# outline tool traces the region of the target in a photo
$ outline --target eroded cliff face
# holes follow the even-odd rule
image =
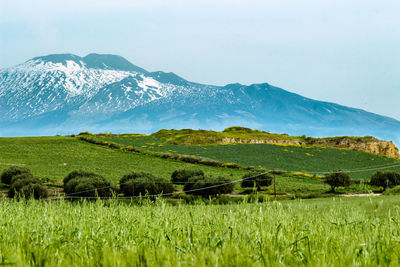
[[[341,138],[324,140],[326,139],[316,140],[311,143],[313,145],[322,145],[332,147],[346,148],[353,149],[370,153],[378,155],[396,158],[400,159],[399,150],[393,142],[389,141],[385,141],[374,139],[370,141],[362,140],[357,140],[346,137]]]
[[[377,155],[400,159],[399,150],[393,142],[389,141],[384,141],[373,138],[372,140],[355,139],[347,137],[340,137],[342,138],[322,139],[313,139],[307,142],[303,141],[295,140],[278,140],[256,139],[246,139],[224,138],[221,141],[221,143],[237,143],[260,144],[277,144],[300,145],[311,145],[332,147],[341,148],[345,148],[357,150],[366,152]]]

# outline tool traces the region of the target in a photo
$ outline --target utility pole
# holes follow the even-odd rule
[[[276,176],[274,171],[273,173],[273,177],[274,181],[273,179],[274,183],[274,197],[276,200]]]
[[[274,196],[276,200],[276,176],[276,175],[280,175],[286,173],[286,171],[278,170],[271,170],[273,171],[269,172],[273,174],[274,192]]]
[[[132,179],[132,198],[134,198],[134,179]]]

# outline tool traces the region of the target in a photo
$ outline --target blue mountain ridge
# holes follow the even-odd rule
[[[287,133],[292,135],[325,136],[351,135],[356,136],[370,135],[400,144],[400,122],[394,119],[362,110],[322,101],[313,100],[271,85],[267,83],[246,85],[235,83],[224,86],[205,85],[188,81],[175,74],[160,71],[150,72],[131,63],[121,56],[92,54],[82,57],[70,54],[59,54],[35,58],[15,67],[0,71],[0,136],[26,135],[67,134],[81,131],[108,132],[140,132],[149,133],[164,128],[222,129],[234,125],[249,127],[274,132]]]

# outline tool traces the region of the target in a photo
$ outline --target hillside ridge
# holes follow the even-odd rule
[[[172,143],[188,145],[213,144],[235,143],[248,144],[279,144],[301,146],[324,146],[328,147],[352,149],[377,155],[400,159],[399,148],[391,141],[384,141],[371,136],[360,137],[346,136],[317,138],[302,136],[290,136],[286,134],[276,134],[258,130],[242,127],[230,127],[220,132],[216,131],[184,129],[180,130],[161,130],[151,135],[152,136],[165,139]]]

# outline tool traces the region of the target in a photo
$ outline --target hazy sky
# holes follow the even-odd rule
[[[151,71],[171,71],[191,81],[220,85],[237,82],[245,84],[266,82],[311,98],[328,101],[359,108],[400,119],[400,0],[292,0],[236,1],[144,0],[140,1],[124,0],[0,0],[0,68],[8,67],[25,61],[36,56],[57,53],[72,53],[82,56],[92,52],[118,54],[135,64]]]

